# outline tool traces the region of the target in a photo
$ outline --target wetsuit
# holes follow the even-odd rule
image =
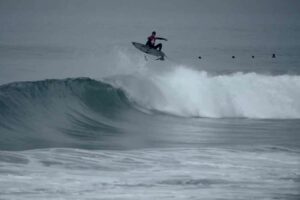
[[[151,35],[150,37],[149,35],[146,45],[150,47],[150,48],[157,49],[158,49],[160,52],[162,48],[162,44],[160,43],[156,45],[155,44],[156,39],[164,39],[162,38],[156,37],[153,35]]]

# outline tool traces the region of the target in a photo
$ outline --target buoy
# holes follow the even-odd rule
[[[276,58],[276,55],[274,54],[272,54],[272,58]]]
[[[252,59],[254,59],[254,56],[252,56]]]
[[[202,57],[200,56],[197,58],[202,59]]]
[[[235,59],[235,56],[232,56],[232,59]]]

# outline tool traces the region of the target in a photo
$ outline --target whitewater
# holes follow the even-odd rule
[[[252,73],[241,73],[239,72],[228,75],[211,75],[205,71],[198,71],[182,66],[174,66],[173,70],[160,74],[141,74],[123,77],[119,77],[116,86],[124,89],[131,99],[146,108],[180,116],[191,117],[230,118],[245,118],[294,119],[299,119],[300,115],[300,103],[298,100],[300,97],[300,76],[296,75],[279,75],[275,76]]]
[[[256,199],[280,199],[295,200],[300,198],[300,58],[299,2],[295,1],[263,0],[259,2],[231,0],[225,1],[206,1],[154,0],[152,5],[147,0],[74,1],[25,1],[5,0],[0,3],[0,199],[145,199],[237,199],[241,200]],[[159,36],[168,38],[168,42],[163,42],[163,50],[167,56],[165,61],[158,61],[134,48],[132,41],[144,42],[146,38],[154,29]]]

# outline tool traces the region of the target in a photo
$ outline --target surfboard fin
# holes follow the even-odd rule
[[[165,60],[164,57],[164,56],[158,58],[155,60],[159,60],[163,61]]]

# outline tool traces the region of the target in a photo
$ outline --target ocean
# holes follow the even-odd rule
[[[217,199],[224,200],[273,199],[300,200],[300,25],[299,2],[295,0],[282,1],[276,0],[249,1],[229,0],[225,1],[217,0],[171,0],[159,1],[133,0],[89,1],[75,0],[23,0],[1,0],[0,6],[0,199],[120,199],[124,200],[159,199]],[[169,41],[160,41],[167,56],[164,62],[137,50],[130,42],[144,43],[153,30]]]

